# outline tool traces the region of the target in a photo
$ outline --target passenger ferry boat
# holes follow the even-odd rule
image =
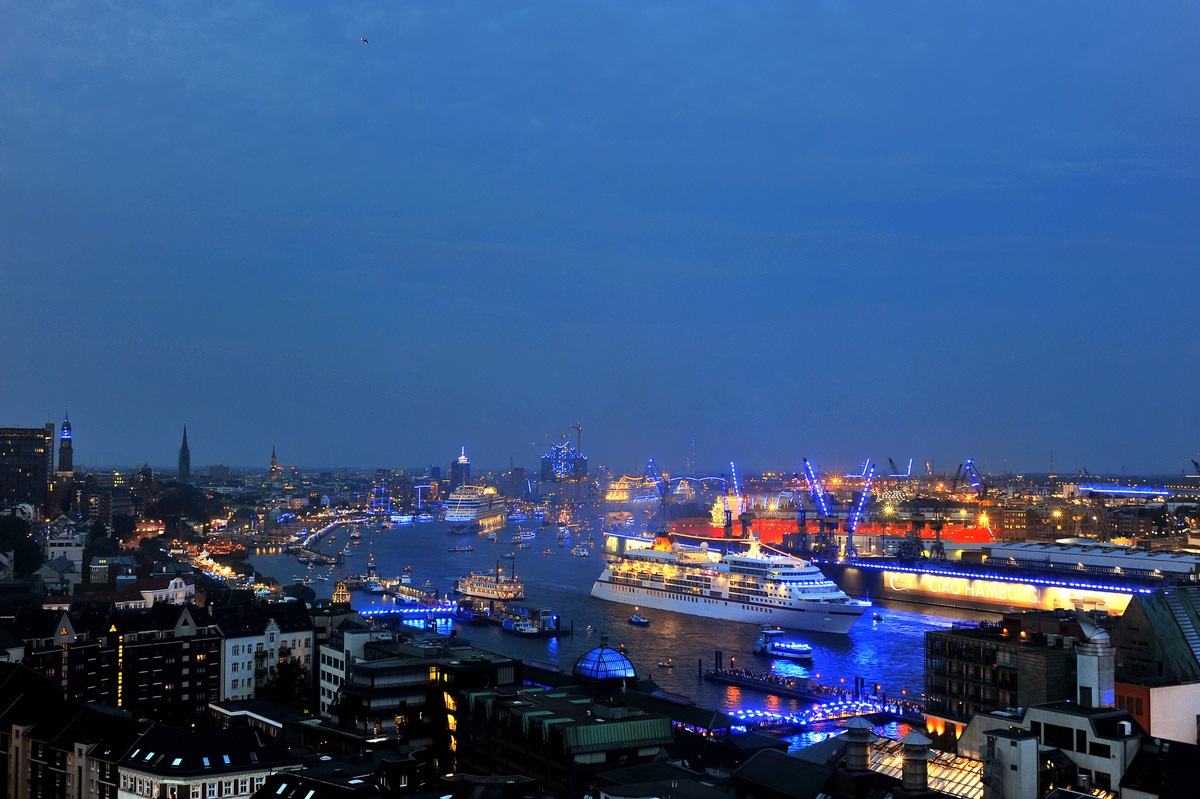
[[[813,651],[811,645],[804,643],[784,640],[787,631],[777,628],[763,628],[753,650],[755,654],[760,654],[808,663],[813,660]]]
[[[507,576],[500,569],[482,573],[473,572],[458,579],[455,585],[455,591],[466,596],[484,599],[503,601],[515,601],[524,599],[524,585],[514,576]]]
[[[756,538],[751,538],[747,552],[720,554],[703,545],[698,549],[684,549],[666,537],[658,537],[649,548],[641,540],[609,536],[605,544],[610,558],[606,569],[595,582],[591,594],[597,598],[655,609],[669,610],[732,621],[774,625],[789,629],[846,634],[854,623],[872,607],[869,601],[851,599],[810,562],[784,554],[764,551]]]

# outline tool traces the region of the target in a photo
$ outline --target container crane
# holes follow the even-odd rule
[[[896,479],[907,479],[912,477],[912,471],[914,459],[910,458],[908,463],[907,472],[900,473],[893,459],[889,456],[887,459],[891,469],[889,476],[889,478]]]
[[[804,457],[803,461],[806,479],[819,515],[819,529],[813,550],[814,558],[825,560],[834,560],[838,555],[835,534],[837,526],[837,519],[832,511],[828,495],[812,464],[808,459]]]

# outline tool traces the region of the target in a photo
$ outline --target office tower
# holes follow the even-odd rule
[[[0,509],[23,504],[33,505],[35,513],[44,518],[50,515],[49,505],[51,484],[54,473],[54,425],[48,422],[43,428],[24,428],[8,427],[0,428]]]
[[[460,456],[453,461],[450,467],[450,483],[449,490],[452,491],[459,486],[470,483],[470,471],[471,463],[469,459],[465,454],[465,446],[460,450]]]

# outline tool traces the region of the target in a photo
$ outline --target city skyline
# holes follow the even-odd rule
[[[34,426],[71,412],[78,464],[175,464],[185,423],[197,473],[209,462],[250,467],[278,444],[283,463],[312,466],[446,465],[462,445],[483,468],[532,463],[578,421],[593,465],[723,463],[796,469],[805,455],[827,467],[852,468],[865,457],[987,463],[992,471],[1060,472],[1189,474],[1200,447],[1195,408],[1200,347],[1194,332],[1200,188],[1200,56],[1191,42],[1200,14],[1194,6],[814,7],[788,5],[505,5],[419,3],[321,8],[9,6],[0,40],[7,89],[0,99],[0,217],[7,221],[0,273],[10,297],[0,358],[0,425]]]

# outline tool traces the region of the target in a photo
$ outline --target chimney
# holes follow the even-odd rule
[[[869,771],[870,754],[870,744],[878,738],[872,731],[871,724],[860,716],[855,716],[842,726],[846,731],[845,735],[846,745],[846,769],[853,772],[864,772]]]
[[[1076,645],[1077,663],[1077,702],[1082,707],[1093,707],[1112,708],[1115,702],[1115,650],[1106,631],[1081,619],[1081,623],[1087,636],[1086,640]]]
[[[928,766],[927,762],[930,757],[929,747],[932,741],[914,730],[899,740],[903,747],[902,786],[903,790],[910,793],[918,794],[928,789]]]

